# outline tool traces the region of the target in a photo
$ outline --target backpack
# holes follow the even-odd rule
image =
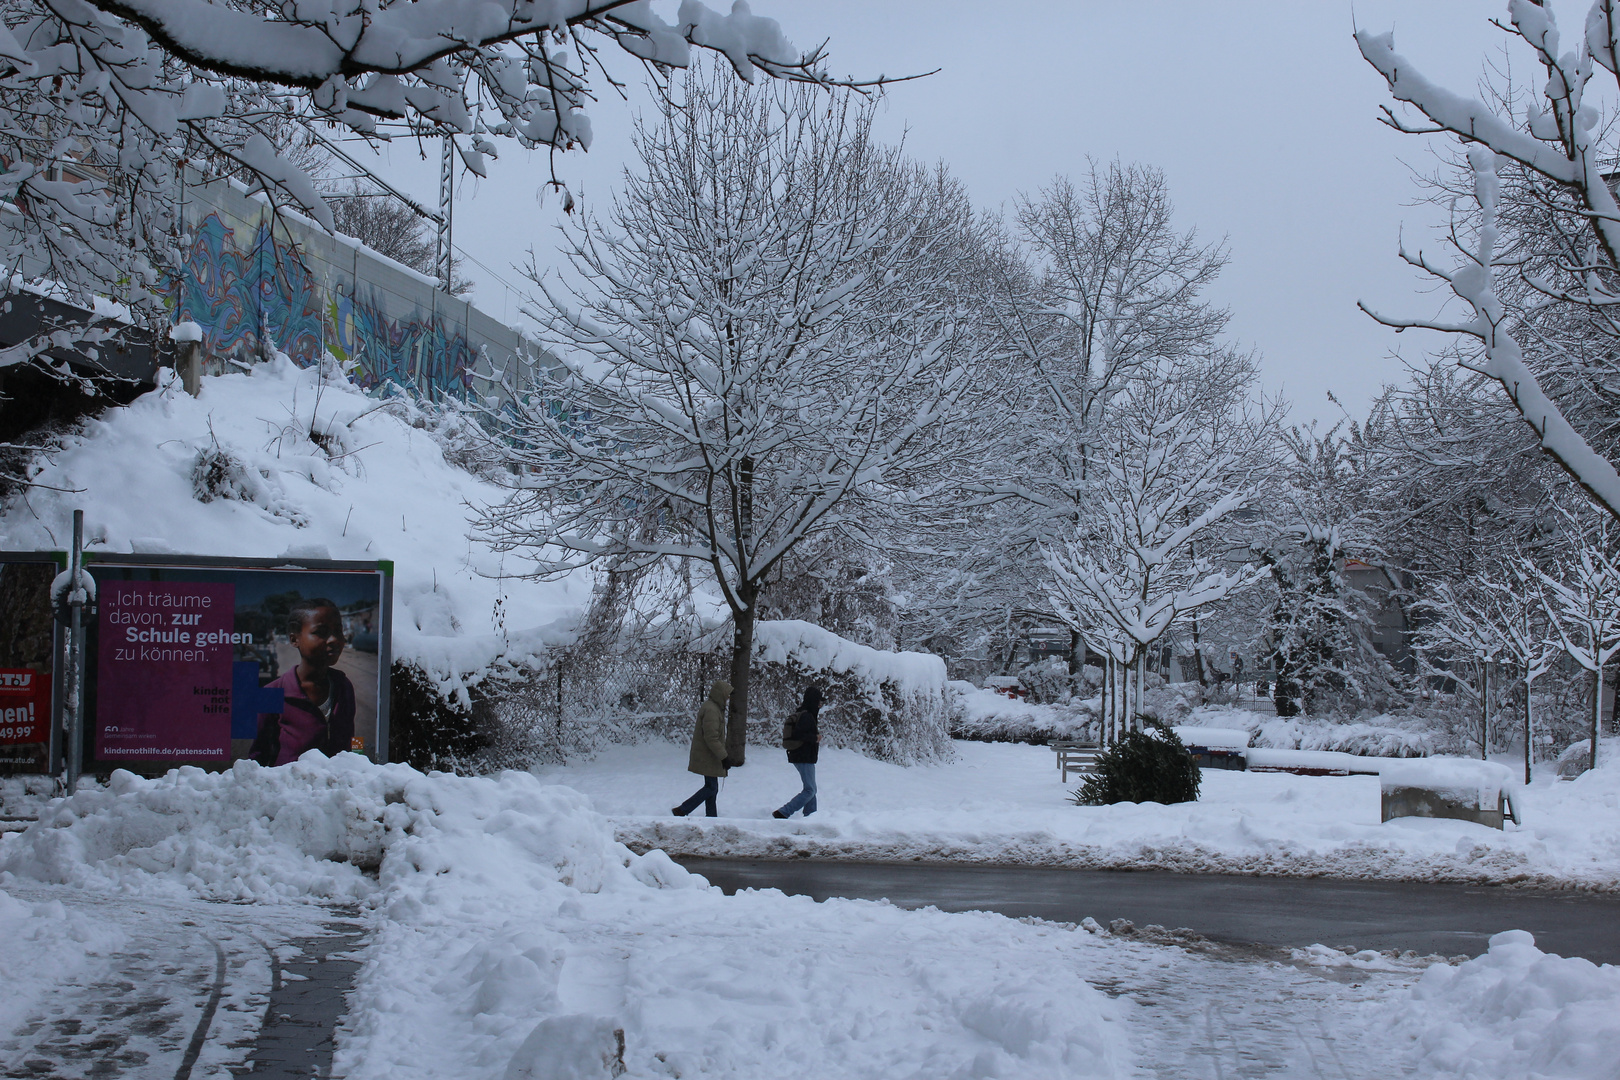
[[[784,749],[790,751],[798,749],[803,745],[803,741],[796,737],[799,713],[797,711],[784,721],[782,736],[782,745]]]

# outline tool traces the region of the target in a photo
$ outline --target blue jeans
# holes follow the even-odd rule
[[[717,807],[716,800],[719,789],[719,777],[705,777],[703,786],[687,800],[675,808],[675,813],[683,817],[695,810],[699,803],[705,804],[706,817],[717,817]]]
[[[802,808],[805,817],[817,811],[817,790],[814,763],[793,763],[793,767],[799,772],[804,789],[778,811],[784,816],[790,816]]]

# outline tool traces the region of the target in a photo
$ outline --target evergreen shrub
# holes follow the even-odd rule
[[[1147,730],[1125,732],[1114,745],[1098,758],[1094,772],[1072,796],[1077,805],[1102,805],[1123,802],[1157,802],[1163,805],[1197,800],[1202,776],[1196,761],[1175,733],[1166,727],[1152,722]]]

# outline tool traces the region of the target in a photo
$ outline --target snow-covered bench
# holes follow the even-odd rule
[[[1464,820],[1502,829],[1506,820],[1520,823],[1511,795],[1515,780],[1510,769],[1494,762],[1455,758],[1428,758],[1424,759],[1377,759],[1384,763],[1380,770],[1382,821],[1403,817],[1426,817]]]
[[[1247,730],[1186,726],[1177,726],[1173,730],[1201,767],[1207,767],[1242,770],[1246,767],[1248,747],[1251,736]]]
[[[1100,747],[1069,741],[1055,741],[1049,744],[1056,754],[1058,768],[1061,772],[1063,781],[1067,782],[1069,773],[1073,771],[1080,775],[1088,775],[1094,772],[1097,758],[1105,751]]]

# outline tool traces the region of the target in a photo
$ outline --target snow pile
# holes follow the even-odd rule
[[[1533,935],[1521,929],[1492,936],[1488,953],[1458,966],[1432,965],[1404,999],[1391,1008],[1387,1017],[1396,1035],[1409,1042],[1416,1075],[1435,1078],[1520,1077],[1577,1080],[1613,1075],[1620,1056],[1620,968],[1547,954],[1535,947]]]
[[[1089,741],[1096,737],[1095,714],[1081,707],[1039,704],[1013,698],[965,681],[953,680],[947,684],[946,692],[950,734],[953,738],[992,742],[1047,743],[1060,740]]]
[[[129,405],[88,420],[62,449],[36,465],[38,487],[0,509],[0,540],[9,549],[62,549],[69,541],[73,508],[85,507],[87,548],[96,553],[152,553],[388,560],[395,562],[394,656],[420,664],[444,681],[484,668],[501,655],[518,659],[570,638],[568,631],[590,598],[586,574],[549,584],[518,579],[523,567],[468,536],[474,508],[502,499],[502,489],[447,461],[427,416],[403,398],[379,402],[330,369],[303,369],[282,358],[244,373],[203,378],[199,397],[189,397],[173,379]]]
[[[774,729],[763,734],[765,745],[780,745],[780,721],[798,705],[797,692],[810,681],[821,683],[825,701],[820,721],[824,744],[860,749],[882,759],[903,762],[932,760],[951,752],[947,731],[946,674],[944,660],[931,654],[883,651],[850,641],[813,624],[796,620],[762,621],[755,628],[753,663],[768,679],[761,691],[764,706],[756,715],[775,718]]]
[[[46,804],[38,821],[0,847],[0,870],[40,881],[96,888],[134,888],[228,900],[291,898],[355,901],[375,891],[363,870],[377,868],[383,858],[385,807],[401,798],[408,779],[419,775],[405,766],[373,766],[359,755],[342,754],[329,761],[314,750],[297,763],[271,770],[242,759],[226,772],[210,773],[189,765],[150,780],[119,769],[105,788],[87,784],[75,796]]]

